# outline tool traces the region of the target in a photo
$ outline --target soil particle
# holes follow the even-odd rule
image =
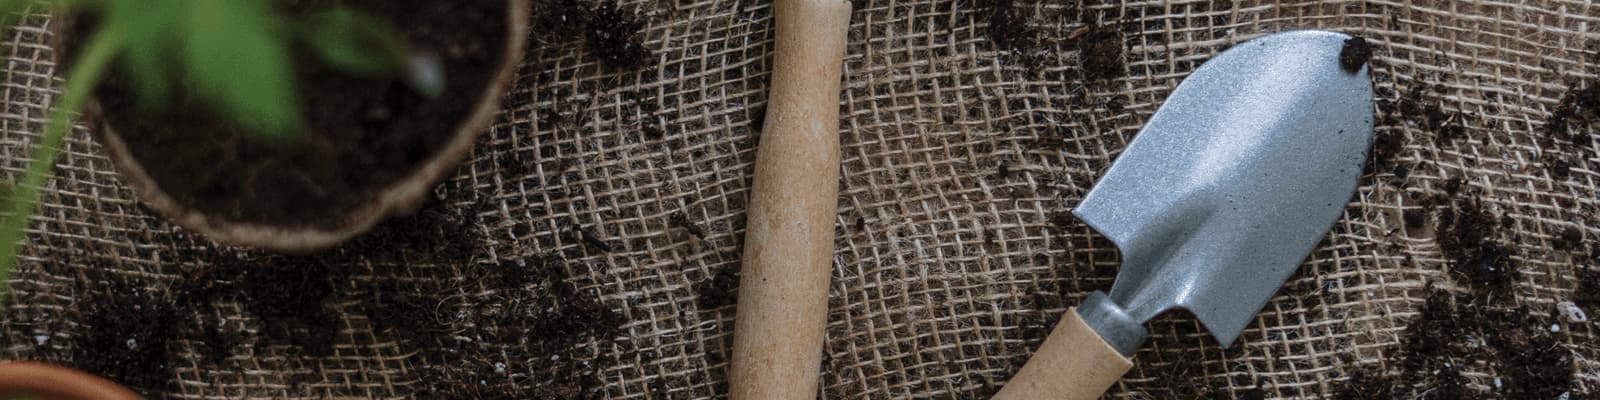
[[[176,386],[175,375],[171,369],[178,362],[168,348],[169,343],[181,339],[179,328],[181,322],[176,309],[170,301],[159,299],[144,288],[118,282],[112,282],[100,287],[85,288],[80,291],[91,295],[78,301],[75,308],[85,316],[81,321],[83,333],[74,339],[71,348],[71,366],[93,374],[103,376],[147,394],[166,393]]]
[[[1411,229],[1418,229],[1423,227],[1427,221],[1428,216],[1426,212],[1420,209],[1406,209],[1403,213],[1403,218],[1406,228]]]
[[[598,399],[605,395],[599,372],[605,369],[603,354],[611,349],[607,339],[621,335],[622,317],[599,300],[597,292],[580,288],[591,283],[567,275],[571,266],[558,255],[535,256],[524,260],[490,262],[474,254],[482,240],[475,221],[433,201],[412,217],[392,220],[340,250],[338,256],[385,261],[357,265],[371,265],[347,296],[359,302],[374,334],[397,342],[405,352],[415,352],[419,358],[417,398],[458,399],[499,398]]]
[[[1591,267],[1591,268],[1577,270],[1578,287],[1574,292],[1572,301],[1587,312],[1596,315],[1600,315],[1600,270]]]
[[[1359,71],[1361,67],[1365,65],[1372,56],[1372,47],[1363,37],[1352,37],[1344,41],[1339,57],[1339,62],[1342,69],[1349,73],[1355,73]]]
[[[1581,87],[1569,90],[1560,101],[1545,122],[1542,129],[1546,133],[1547,139],[1551,139],[1569,142],[1574,148],[1587,149],[1593,142],[1593,134],[1584,128],[1600,121],[1600,85],[1595,82],[1588,82]]]
[[[1570,226],[1558,233],[1552,242],[1552,246],[1555,250],[1562,251],[1569,251],[1582,250],[1583,246],[1583,233],[1581,229],[1575,226]]]
[[[582,242],[591,247],[602,252],[611,252],[613,247],[592,230],[581,226],[575,228],[578,237]]]
[[[690,220],[686,213],[679,212],[671,215],[669,221],[672,226],[684,229],[688,233],[696,238],[705,239],[706,233],[702,227]]]
[[[1080,67],[1083,72],[1085,80],[1092,81],[1111,79],[1123,76],[1126,69],[1124,57],[1123,35],[1112,26],[1091,25],[1083,28],[1081,35],[1074,33],[1072,43],[1077,50],[1080,62]]]
[[[607,67],[620,70],[630,70],[654,64],[654,59],[651,51],[643,45],[640,35],[646,26],[636,15],[621,9],[614,3],[604,1],[596,5],[584,0],[553,0],[536,2],[536,29],[543,29],[560,37],[571,39],[581,36],[589,51]]]
[[[1452,399],[1482,398],[1490,393],[1478,393],[1466,387],[1467,381],[1461,371],[1462,367],[1482,361],[1494,372],[1499,383],[1492,392],[1507,399],[1552,398],[1571,389],[1573,381],[1572,354],[1549,329],[1552,319],[1527,307],[1505,307],[1475,302],[1473,297],[1436,291],[1429,297],[1406,329],[1402,341],[1402,360],[1399,364],[1403,373],[1391,386],[1399,390],[1415,389],[1428,394],[1427,398]]]
[[[647,65],[652,61],[650,52],[642,45],[638,37],[645,27],[644,23],[637,20],[635,16],[619,9],[614,3],[603,3],[593,9],[587,24],[586,40],[591,50],[603,61],[614,68],[629,69]]]
[[[272,144],[212,113],[194,107],[169,107],[154,112],[137,98],[130,78],[118,70],[110,71],[95,93],[106,123],[122,136],[132,154],[159,187],[181,205],[230,221],[289,226],[339,227],[347,222],[344,217],[394,183],[410,177],[419,165],[435,157],[476,103],[472,101],[489,84],[500,61],[499,46],[506,31],[505,1],[448,2],[373,0],[341,0],[343,4],[394,23],[411,46],[436,52],[450,75],[443,94],[431,100],[416,94],[397,78],[357,78],[322,63],[303,48],[294,49],[294,68],[304,127],[302,136],[287,143]],[[174,92],[173,105],[199,102],[188,88]],[[290,13],[312,12],[315,1],[292,3]]]
[[[736,304],[737,300],[737,291],[739,280],[738,268],[740,264],[730,263],[718,269],[714,276],[700,284],[698,290],[698,301],[702,310],[714,310],[724,306]]]
[[[1266,400],[1266,392],[1259,388],[1253,388],[1240,393],[1237,398],[1240,400]]]
[[[1029,19],[1024,9],[1018,6],[1018,0],[976,0],[974,5],[980,16],[988,22],[988,34],[989,40],[1002,50],[1006,50],[1018,55],[1035,52],[1040,46],[1041,34],[1027,23]]]
[[[1439,244],[1445,256],[1450,259],[1450,270],[1476,287],[1493,291],[1507,290],[1518,275],[1515,266],[1510,258],[1513,250],[1498,243],[1495,239],[1501,220],[1482,208],[1477,199],[1455,201],[1454,208],[1444,209],[1440,214],[1438,223],[1439,235]]]
[[[1346,382],[1335,393],[1333,398],[1337,400],[1393,399],[1397,384],[1392,377],[1386,375],[1375,369],[1361,369],[1354,372]]]
[[[339,329],[339,315],[329,307],[334,292],[332,270],[320,258],[271,256],[243,267],[244,272],[239,281],[247,300],[244,305],[262,321],[264,338],[273,343],[286,343],[299,347],[307,356],[322,357],[333,355],[335,337]]]

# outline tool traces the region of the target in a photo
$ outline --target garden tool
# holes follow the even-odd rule
[[[840,81],[851,5],[848,0],[776,0],[774,6],[776,51],[763,133],[759,137],[755,169],[746,220],[746,233],[738,294],[730,377],[731,400],[815,399],[827,313],[828,283],[831,273],[839,178],[839,117]]]
[[[1034,355],[994,398],[999,399],[1096,399],[1132,366],[1130,359],[1148,335],[1142,324],[1175,307],[1189,310],[1222,345],[1229,345],[1326,234],[1354,192],[1373,138],[1373,92],[1365,61],[1369,53],[1364,41],[1334,32],[1296,31],[1265,36],[1239,44],[1207,61],[1179,85],[1072,213],[1110,241],[1120,250],[1123,263],[1109,294],[1093,292],[1077,307],[1068,310]]]

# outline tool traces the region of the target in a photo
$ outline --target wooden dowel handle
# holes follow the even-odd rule
[[[1121,354],[1086,324],[1075,307],[1067,311],[1040,347],[1012,379],[991,400],[1096,400],[1133,366],[1132,362]]]
[[[831,272],[839,176],[839,108],[841,72],[851,6],[847,0],[777,0],[774,6],[776,48],[764,130],[760,135],[747,217],[730,378],[731,400],[811,400],[816,398],[827,310],[828,283]]]

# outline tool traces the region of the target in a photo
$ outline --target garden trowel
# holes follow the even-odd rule
[[[1143,323],[1176,307],[1191,311],[1222,345],[1230,344],[1316,245],[1341,214],[1362,173],[1373,136],[1373,92],[1365,63],[1368,52],[1365,41],[1334,32],[1298,31],[1270,35],[1241,43],[1206,62],[1180,84],[1072,213],[1114,243],[1122,254],[1122,266],[1109,294],[1095,292],[1066,314],[1030,360],[994,398],[999,399],[1096,399],[1133,365],[1129,359],[1148,335]]]

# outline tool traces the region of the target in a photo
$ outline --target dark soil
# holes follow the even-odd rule
[[[338,314],[330,308],[334,293],[333,281],[343,280],[333,274],[339,269],[330,267],[321,259],[310,257],[293,257],[271,256],[242,267],[244,272],[238,282],[247,300],[243,303],[262,323],[262,338],[270,343],[288,343],[301,350],[305,356],[326,357],[334,354],[334,346],[340,326]]]
[[[1580,87],[1567,91],[1545,122],[1542,129],[1549,139],[1567,142],[1580,149],[1588,148],[1594,142],[1594,134],[1587,128],[1600,121],[1600,85],[1595,82],[1587,82]]]
[[[171,301],[160,299],[145,288],[118,282],[90,282],[80,293],[89,293],[88,297],[78,300],[74,307],[83,314],[81,334],[73,340],[71,348],[71,366],[96,375],[102,376],[146,394],[165,393],[176,387],[175,374],[171,369],[179,362],[167,346],[181,337],[179,313]]]
[[[622,10],[614,3],[603,1],[597,5],[585,0],[549,0],[535,2],[535,29],[553,34],[558,37],[571,39],[581,37],[590,52],[610,68],[624,70],[652,65],[654,61],[651,51],[643,45],[640,36],[646,26],[636,15]]]
[[[493,262],[476,257],[474,250],[482,246],[477,222],[436,203],[427,204],[416,216],[392,220],[378,227],[374,232],[331,252],[327,257],[356,260],[384,260],[375,267],[399,267],[367,270],[347,296],[356,299],[375,336],[398,342],[404,351],[417,353],[419,369],[418,398],[453,399],[502,398],[571,399],[602,398],[604,386],[597,374],[605,368],[598,355],[608,348],[607,339],[618,336],[623,319],[591,291],[578,289],[585,284],[566,275],[569,267],[561,256],[536,257],[526,262]],[[353,269],[365,263],[349,263]]]
[[[737,290],[739,282],[739,264],[735,263],[721,268],[709,279],[701,283],[698,288],[698,302],[702,310],[714,310],[726,306],[736,304],[737,300]]]
[[[1583,231],[1579,228],[1575,226],[1570,226],[1558,233],[1552,242],[1552,246],[1555,250],[1562,251],[1574,251],[1583,249]]]
[[[1034,52],[1040,49],[1041,33],[1029,25],[1029,17],[1023,8],[1018,7],[1018,0],[976,0],[973,4],[980,17],[988,22],[987,33],[990,41],[995,44],[998,49],[1020,55]]]
[[[445,92],[432,100],[418,95],[397,79],[358,78],[322,64],[302,48],[295,49],[295,68],[305,128],[300,138],[284,144],[269,144],[199,107],[179,106],[200,103],[192,94],[179,93],[172,105],[159,112],[148,112],[137,100],[129,77],[113,70],[95,93],[107,123],[126,141],[133,156],[163,190],[182,205],[231,221],[290,226],[337,227],[347,222],[344,216],[375,196],[382,189],[409,176],[421,164],[435,156],[466,118],[498,68],[506,29],[506,2],[497,0],[450,1],[388,0],[343,0],[339,2],[393,22],[401,30],[410,45],[437,53],[449,77]],[[326,3],[306,0],[291,3],[292,12],[303,13]]]
[[[1485,361],[1503,386],[1491,395],[1509,399],[1554,398],[1573,386],[1572,353],[1560,344],[1562,340],[1549,330],[1552,320],[1547,312],[1536,312],[1526,307],[1501,307],[1475,302],[1472,296],[1456,296],[1439,290],[1431,295],[1408,326],[1402,339],[1400,367],[1402,374],[1397,377],[1358,382],[1355,378],[1344,391],[1348,393],[1373,393],[1384,389],[1401,393],[1413,390],[1435,399],[1474,399],[1488,397],[1492,393],[1479,393],[1465,386],[1467,381],[1461,374],[1461,366]]]
[[[1415,229],[1422,228],[1427,221],[1428,216],[1426,212],[1420,209],[1408,209],[1403,212],[1403,218],[1406,228],[1411,229]]]
[[[1573,295],[1573,302],[1581,308],[1592,314],[1600,314],[1600,269],[1590,268],[1577,270],[1578,286]]]
[[[1443,146],[1466,136],[1465,119],[1459,112],[1446,112],[1441,105],[1443,87],[1412,82],[1403,94],[1396,95],[1395,91],[1380,87],[1377,102],[1380,126],[1386,128],[1378,130],[1372,153],[1372,158],[1368,165],[1369,171],[1386,171],[1396,165],[1396,159],[1404,149],[1406,142],[1404,131],[1406,126],[1413,126],[1432,133],[1437,145]]]
[[[1387,376],[1375,369],[1362,369],[1354,372],[1350,377],[1334,394],[1332,398],[1338,400],[1397,399],[1395,393],[1397,384],[1392,377]]]
[[[1569,177],[1574,164],[1584,162],[1584,154],[1593,154],[1592,146],[1596,136],[1594,128],[1600,121],[1600,88],[1600,82],[1589,81],[1572,88],[1565,94],[1542,126],[1543,137],[1539,138],[1541,147],[1548,149],[1571,149],[1575,151],[1566,152],[1548,151],[1543,154],[1542,160],[1552,177],[1556,179],[1565,179]]]
[[[1438,241],[1444,255],[1450,259],[1450,270],[1477,288],[1498,291],[1508,290],[1519,274],[1510,257],[1514,250],[1499,243],[1495,238],[1501,226],[1501,220],[1482,208],[1477,199],[1455,200],[1452,208],[1442,209],[1437,226],[1439,230]]]
[[[1116,78],[1125,74],[1124,46],[1122,33],[1110,26],[1098,25],[1089,25],[1082,34],[1075,39],[1073,44],[1079,52],[1080,67],[1086,80],[1093,81]]]
[[[1353,37],[1344,41],[1339,57],[1339,62],[1342,69],[1349,73],[1355,73],[1370,60],[1372,53],[1372,47],[1363,37]]]

